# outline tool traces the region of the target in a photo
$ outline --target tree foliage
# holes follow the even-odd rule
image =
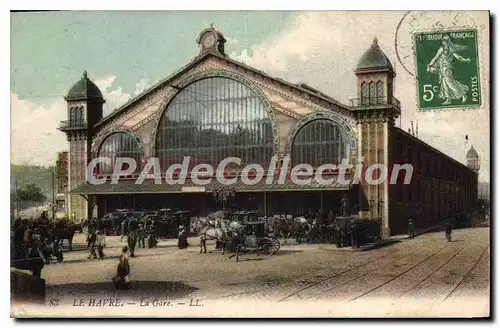
[[[35,184],[31,183],[32,184],[28,184],[23,187],[18,189],[17,192],[15,190],[13,196],[16,197],[17,195],[17,199],[21,201],[40,202],[46,201],[46,197],[39,186]]]

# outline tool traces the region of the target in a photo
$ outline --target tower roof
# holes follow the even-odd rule
[[[66,101],[75,100],[86,100],[91,99],[104,101],[102,94],[100,90],[88,77],[86,71],[84,71],[82,78],[72,86],[65,98]]]
[[[466,158],[477,158],[479,157],[477,152],[472,145],[471,147],[468,151],[466,155]]]
[[[361,57],[355,70],[379,69],[389,69],[394,72],[394,70],[390,61],[385,54],[378,45],[378,39],[375,37],[370,47]]]

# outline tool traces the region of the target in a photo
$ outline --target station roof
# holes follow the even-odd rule
[[[135,180],[128,180],[120,181],[116,184],[106,183],[101,185],[91,184],[84,184],[74,189],[69,193],[85,195],[92,194],[96,195],[100,194],[104,195],[109,194],[151,194],[174,193],[181,193],[185,194],[194,193],[208,193],[221,188],[227,187],[234,188],[236,192],[264,192],[287,191],[344,190],[350,189],[350,185],[341,184],[335,181],[330,185],[319,184],[314,180],[306,185],[298,185],[289,179],[282,184],[278,184],[277,178],[272,184],[266,184],[264,179],[253,185],[248,185],[239,180],[234,184],[228,186],[220,183],[217,179],[213,178],[210,183],[204,186],[197,185],[189,179],[182,185],[171,185],[164,183],[155,185],[154,180],[146,180],[141,184],[135,184]]]

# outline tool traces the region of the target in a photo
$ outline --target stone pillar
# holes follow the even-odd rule
[[[89,147],[87,138],[84,133],[77,133],[69,135],[69,151],[68,155],[69,159],[68,180],[68,189],[70,191],[87,182],[87,169],[88,151]],[[88,219],[89,209],[87,200],[83,196],[74,194],[69,194],[68,210],[68,214],[71,219],[73,219],[73,214],[76,215],[77,220],[84,220]]]
[[[380,184],[376,185],[367,183],[365,176],[367,170],[371,165],[379,164],[384,166],[390,175],[388,156],[388,119],[385,115],[367,112],[360,115],[358,120],[360,144],[358,155],[359,158],[364,158],[363,167],[359,191],[360,206],[359,213],[360,218],[378,220],[381,225],[381,235],[386,236],[390,235],[389,222],[389,213],[388,208],[389,204],[388,193],[388,183],[390,176]],[[377,176],[380,175],[380,170],[376,170]]]

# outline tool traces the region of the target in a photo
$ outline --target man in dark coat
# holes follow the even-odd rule
[[[146,227],[141,223],[139,223],[138,232],[138,247],[141,248],[145,248],[146,231]]]
[[[87,243],[88,241],[89,252],[88,259],[92,259],[91,258],[95,259],[97,258],[96,249],[97,234],[96,234],[98,230],[93,230],[92,232],[89,228],[89,233]]]
[[[137,243],[138,237],[138,221],[136,220],[131,220],[129,223],[129,229],[127,237],[127,241],[131,256],[131,257],[135,257],[135,248]]]
[[[445,235],[448,241],[451,242],[451,237],[453,226],[453,220],[449,219],[451,220],[448,220],[446,226]]]
[[[455,228],[460,228],[461,220],[461,215],[460,211],[457,211],[457,213],[455,217],[454,224]]]
[[[334,225],[335,240],[337,245],[337,248],[342,248],[344,243],[343,236],[344,238],[343,230],[341,224],[338,222],[337,221]]]
[[[359,243],[357,227],[356,223],[353,219],[350,224],[351,246],[352,245],[353,248],[359,248]]]
[[[414,221],[411,217],[408,221],[408,237],[409,239],[413,239],[415,236],[415,226]]]

